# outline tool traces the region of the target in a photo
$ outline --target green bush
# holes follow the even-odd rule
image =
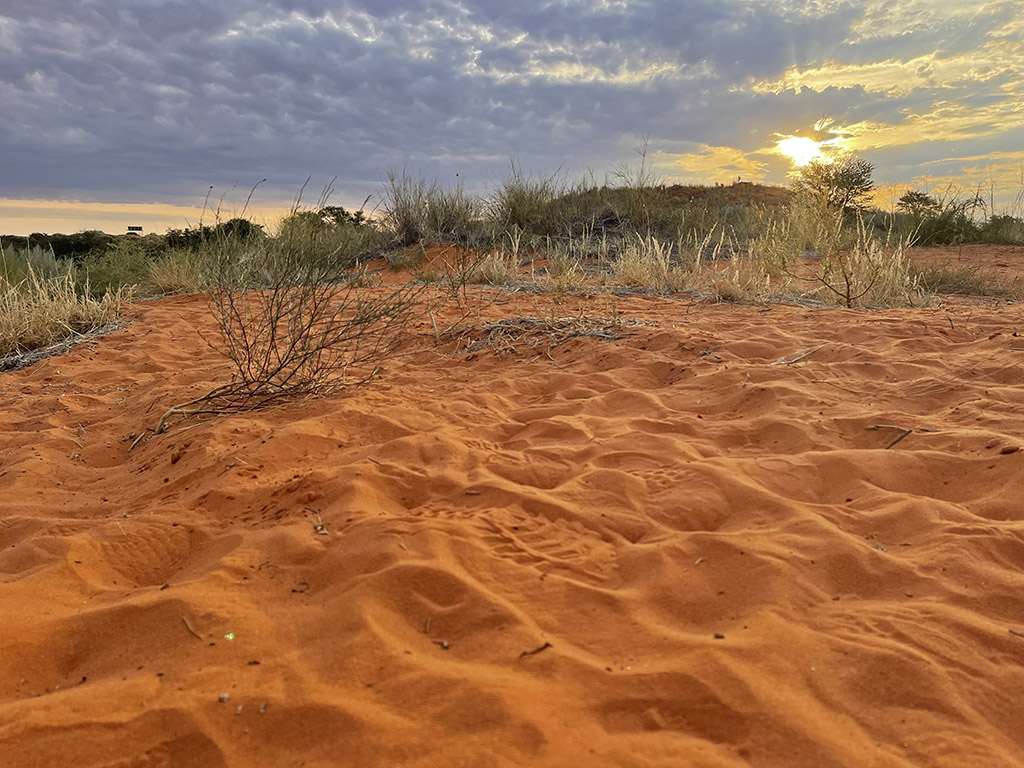
[[[149,278],[152,261],[145,248],[139,243],[126,239],[116,241],[104,251],[91,254],[83,259],[78,270],[77,278],[80,288],[94,297],[100,297],[107,293],[124,287],[145,285]]]
[[[979,229],[979,236],[982,241],[987,243],[1017,245],[1024,245],[1024,219],[1008,215],[999,215],[993,214]]]
[[[45,279],[54,277],[66,271],[67,267],[58,262],[51,249],[38,246],[27,246],[23,247],[13,246],[0,239],[0,282],[9,285],[16,285],[28,279],[32,276]]]

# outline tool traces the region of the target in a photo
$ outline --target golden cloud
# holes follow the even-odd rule
[[[698,152],[678,154],[658,152],[654,158],[659,167],[665,168],[672,181],[694,181],[700,183],[731,183],[739,177],[748,181],[762,181],[770,170],[765,163],[736,148],[702,145]]]
[[[818,66],[803,69],[790,67],[780,79],[756,81],[747,85],[752,92],[774,94],[806,88],[819,92],[829,88],[861,88],[870,93],[883,93],[889,96],[905,96],[920,88],[947,89],[968,84],[975,86],[997,79],[1002,81],[998,90],[1018,92],[1024,67],[1024,43],[1004,38],[989,40],[981,50],[950,56],[932,53],[903,60],[893,59],[863,63],[846,63],[827,61]]]
[[[867,5],[862,16],[852,29],[855,34],[854,41],[896,37],[932,30],[952,24],[977,25],[986,17],[998,17],[1015,18],[1019,12],[1019,0],[957,0],[953,2],[937,2],[933,0],[902,0],[898,4],[887,0],[876,0]]]

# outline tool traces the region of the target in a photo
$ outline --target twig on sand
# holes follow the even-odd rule
[[[319,511],[311,507],[307,506],[303,509],[315,515],[316,521],[314,528],[315,535],[329,535],[329,532],[326,528]]]
[[[1019,637],[1024,638],[1024,633],[1011,629],[1007,630],[1013,635]]]
[[[192,625],[186,617],[182,616],[182,620],[189,631],[192,634],[198,639],[203,641],[203,638]]]
[[[550,642],[545,642],[544,644],[532,650],[522,652],[518,658],[521,659],[538,654],[547,649],[553,647]]]
[[[791,365],[807,357],[817,351],[823,348],[827,344],[822,344],[818,346],[805,351],[793,357],[788,359],[784,357],[772,363],[773,366],[784,365]]]
[[[890,442],[886,447],[886,449],[891,448],[900,442],[913,432],[913,429],[901,427],[897,425],[878,424],[874,424],[865,427],[865,430],[892,429],[900,431],[903,434],[901,434]]]

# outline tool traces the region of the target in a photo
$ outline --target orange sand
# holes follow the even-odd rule
[[[446,766],[955,767],[1024,765],[1024,312],[1006,303],[873,312],[715,305],[643,297],[617,300],[617,312],[644,322],[623,339],[576,338],[559,345],[442,355],[421,323],[418,350],[390,364],[382,384],[340,396],[214,421],[128,447],[167,408],[224,381],[226,366],[194,333],[213,328],[200,297],[184,297],[137,305],[125,329],[0,379],[0,766]],[[552,308],[551,298],[511,295],[484,316],[577,314],[580,299]],[[608,297],[583,300],[591,317],[610,314]],[[774,364],[821,346],[795,364]]]
[[[920,266],[944,266],[954,269],[975,267],[1007,284],[1020,283],[1024,282],[1024,246],[1000,245],[962,245],[911,249],[910,254],[913,261]]]

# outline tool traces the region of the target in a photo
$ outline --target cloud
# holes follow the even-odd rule
[[[703,145],[696,151],[680,154],[659,153],[654,157],[669,173],[672,181],[695,183],[731,183],[740,178],[747,181],[762,181],[768,173],[769,165],[757,156],[729,147],[715,147]]]
[[[881,154],[926,143],[940,156],[943,142],[986,138],[993,152],[1011,149],[999,140],[1010,133],[1024,94],[1024,29],[1013,1],[940,3],[929,0],[771,0],[755,3],[739,0],[575,0],[571,2],[487,0],[145,0],[8,0],[0,13],[0,148],[5,160],[0,197],[195,204],[210,184],[245,188],[267,176],[266,195],[276,200],[292,196],[310,171],[321,184],[337,174],[340,202],[351,205],[377,189],[387,166],[402,166],[483,186],[514,157],[530,171],[604,169],[630,159],[632,148],[645,133],[670,170],[707,173],[706,181],[736,175],[784,182],[786,168],[766,155],[777,135],[804,132],[827,115],[855,135],[859,150]]]

